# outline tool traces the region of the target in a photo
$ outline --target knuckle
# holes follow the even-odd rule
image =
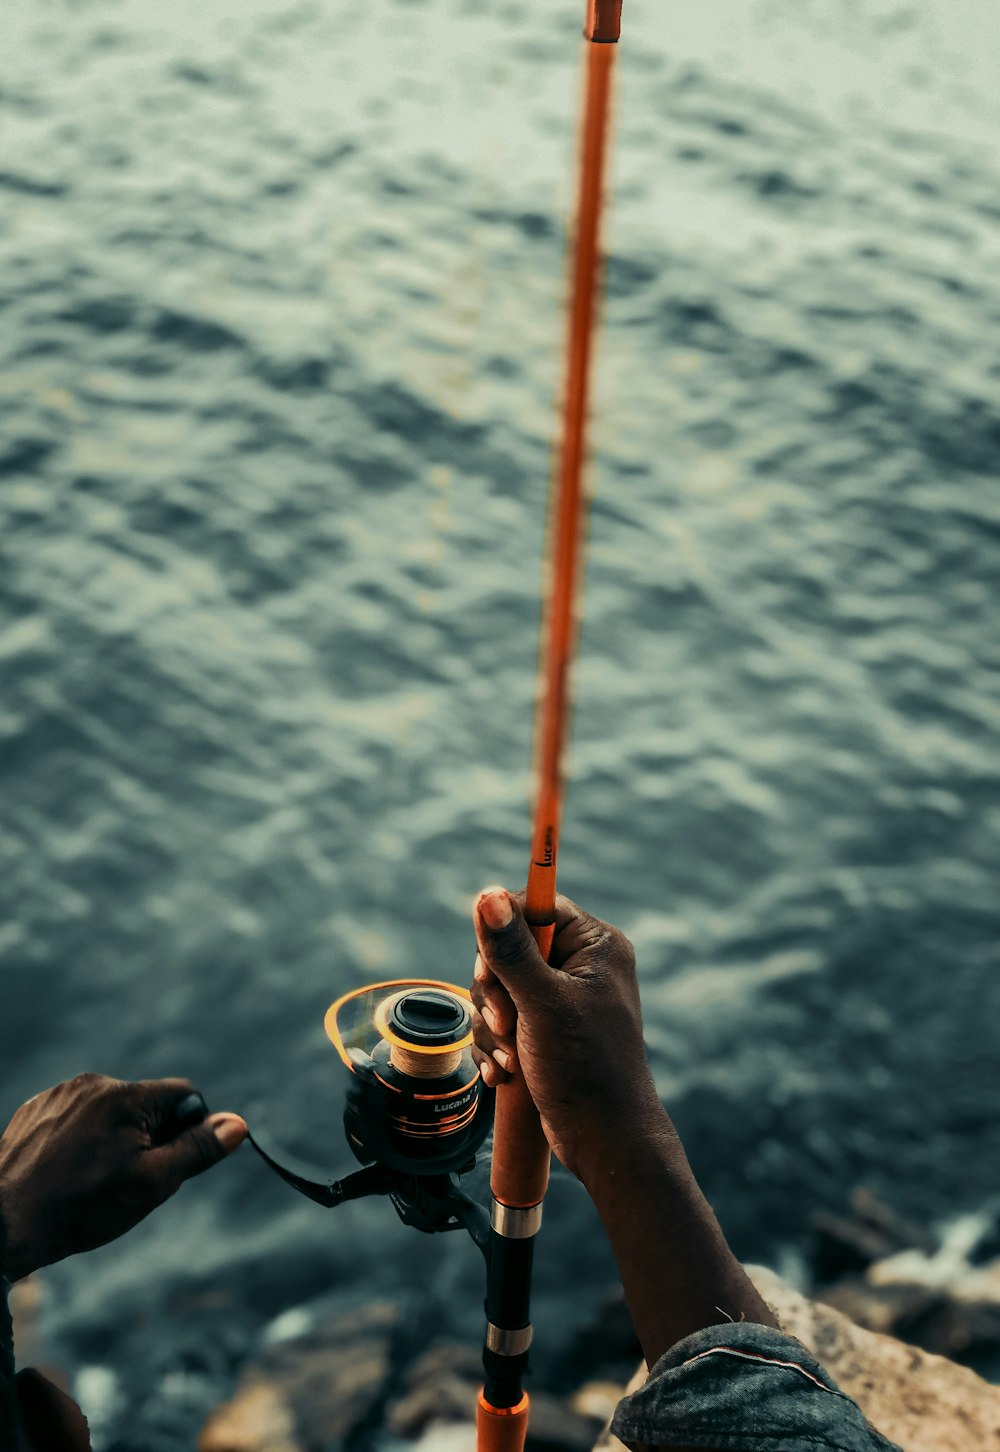
[[[609,927],[609,944],[625,968],[632,972],[636,966],[636,956],[634,947],[630,939],[620,929]]]
[[[494,1043],[493,1037],[486,1031],[475,1040],[477,1049],[483,1054],[487,1056],[492,1054]]]
[[[105,1077],[91,1071],[87,1071],[78,1074],[70,1080],[70,1084],[75,1087],[81,1089],[88,1089],[98,1086]]]
[[[512,931],[499,935],[491,945],[491,956],[494,961],[508,967],[516,966],[527,957],[528,945],[525,940],[526,930],[518,923],[518,931]]]
[[[79,1097],[97,1101],[106,1101],[122,1088],[120,1082],[105,1075],[89,1071],[77,1075],[70,1081],[69,1088]]]
[[[635,967],[635,955],[633,945],[623,932],[615,926],[600,919],[590,918],[584,928],[588,951],[601,963],[618,971],[622,969],[631,970]]]
[[[498,991],[497,987],[489,987],[484,990],[481,1008],[487,1008],[495,1015],[505,1016],[508,1009],[509,999],[505,992]]]

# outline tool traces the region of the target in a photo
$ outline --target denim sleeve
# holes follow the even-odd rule
[[[871,1427],[856,1404],[841,1392],[801,1343],[772,1328],[749,1323],[733,1323],[702,1330],[674,1346],[657,1362],[643,1387],[619,1404],[610,1430],[629,1447],[704,1448],[719,1452],[887,1452],[902,1452]]]

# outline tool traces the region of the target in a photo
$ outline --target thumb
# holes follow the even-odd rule
[[[480,954],[484,963],[508,990],[516,1005],[524,998],[546,993],[553,985],[555,975],[542,956],[518,903],[505,889],[497,887],[484,890],[476,901],[475,924]]]
[[[247,1136],[248,1128],[245,1121],[238,1115],[230,1113],[218,1113],[191,1127],[166,1144],[157,1147],[148,1151],[147,1162],[150,1170],[170,1187],[169,1194],[186,1180],[211,1168],[234,1151]]]

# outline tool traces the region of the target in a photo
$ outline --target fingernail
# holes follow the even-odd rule
[[[501,1067],[508,1073],[513,1072],[514,1060],[511,1053],[501,1048],[497,1048],[493,1052],[492,1056]]]
[[[480,1076],[486,1085],[491,1088],[493,1087],[490,1082],[490,1078],[487,1072],[488,1068],[488,1063],[484,1061],[480,1066],[479,1070]]]
[[[489,975],[481,955],[477,954],[474,967],[474,979],[481,983],[487,983]]]
[[[239,1116],[232,1114],[219,1114],[211,1118],[208,1123],[216,1137],[222,1145],[226,1153],[230,1153],[238,1147],[246,1137],[247,1127],[245,1123]]]
[[[510,898],[506,890],[500,887],[487,889],[480,897],[478,906],[480,914],[489,927],[499,931],[511,922],[513,914]]]
[[[498,1020],[496,1014],[492,1008],[485,1004],[481,1010],[482,1016],[491,1030],[495,1033],[499,1032]]]

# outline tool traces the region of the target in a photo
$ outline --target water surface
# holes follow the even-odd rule
[[[125,1077],[190,1074],[217,1108],[251,1109],[294,1148],[342,1170],[339,1067],[321,1031],[326,1003],[356,982],[417,972],[467,979],[473,955],[467,909],[480,884],[524,879],[541,534],[559,373],[564,246],[579,90],[578,7],[424,0],[376,5],[6,0],[0,23],[0,936],[5,1107],[86,1067]],[[629,4],[621,54],[608,286],[596,395],[593,523],[562,875],[565,890],[636,940],[655,1072],[709,1192],[741,1252],[787,1263],[808,1241],[808,1216],[862,1181],[926,1220],[979,1209],[996,1193],[1000,771],[996,581],[1000,572],[1000,210],[997,166],[1000,18],[985,2]],[[383,1206],[324,1213],[292,1196],[244,1152],[119,1244],[46,1277],[50,1345],[77,1377],[101,1448],[183,1449],[263,1323],[298,1302],[406,1292],[445,1333],[479,1338],[479,1270],[464,1244],[415,1242]],[[540,1371],[614,1273],[580,1192],[556,1182],[539,1280]]]

